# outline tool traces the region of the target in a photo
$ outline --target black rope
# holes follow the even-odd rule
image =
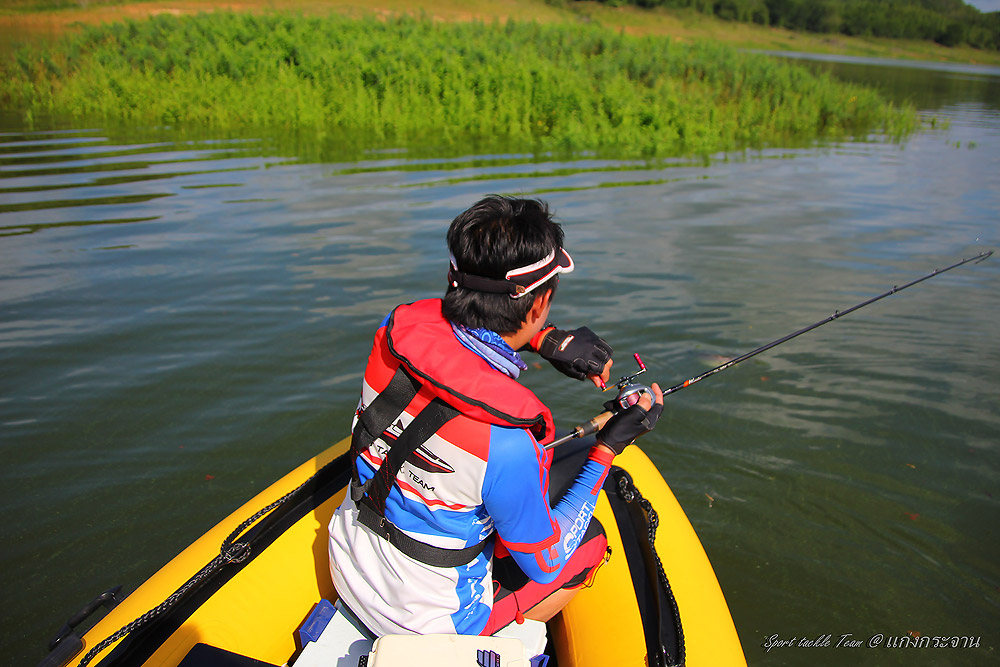
[[[240,524],[222,543],[219,554],[164,601],[121,628],[116,632],[93,647],[80,662],[78,667],[85,667],[102,651],[171,608],[189,592],[225,565],[244,562],[251,554],[251,546],[247,541],[239,542],[235,540],[249,527],[287,501],[312,481],[319,473],[317,472],[297,488],[263,508]]]
[[[673,609],[673,615],[679,651],[679,664],[683,664],[686,651],[683,629],[680,620],[678,607],[655,544],[655,537],[659,522],[658,514],[649,501],[645,499],[628,475],[621,475],[618,480],[618,493],[623,500],[628,503],[636,501],[647,517],[648,529],[647,535],[651,551],[655,560],[658,580]]]
[[[135,619],[93,647],[79,663],[77,667],[86,667],[99,653],[170,609],[188,593],[225,565],[245,562],[251,555],[250,543],[236,541],[250,526],[289,500],[317,477],[321,471],[313,475],[299,486],[260,510],[240,524],[222,543],[219,554],[164,601]],[[676,601],[655,546],[655,536],[659,523],[658,514],[628,477],[624,475],[618,480],[619,494],[627,502],[636,501],[647,517],[648,527],[648,539],[655,561],[658,580],[673,608],[679,649],[682,663],[685,650],[683,630],[680,624]]]

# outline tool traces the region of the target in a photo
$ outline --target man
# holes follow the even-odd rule
[[[446,296],[397,307],[379,327],[365,373],[360,404],[354,421],[351,456],[354,462],[352,488],[330,523],[331,573],[342,602],[375,634],[412,633],[491,634],[521,616],[546,621],[561,609],[606,555],[606,540],[598,522],[591,520],[597,496],[615,455],[654,425],[662,409],[662,393],[654,383],[655,405],[650,397],[610,418],[568,491],[551,507],[548,497],[550,454],[542,445],[553,438],[552,413],[516,378],[527,367],[516,350],[533,349],[568,376],[601,384],[609,379],[612,349],[586,327],[568,333],[546,325],[559,274],[573,271],[573,262],[563,246],[563,232],[542,202],[493,196],[481,200],[454,220],[446,236],[452,259]]]

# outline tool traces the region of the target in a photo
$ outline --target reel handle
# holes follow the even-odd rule
[[[613,387],[620,390],[616,399],[623,410],[639,401],[643,393],[653,396],[649,387],[635,383],[635,378],[648,370],[637,352],[632,355],[639,368],[637,372],[630,375],[626,375],[613,385],[607,386],[601,381],[604,391],[609,390]],[[546,450],[551,449],[570,440],[593,434],[602,429],[607,422],[614,414],[609,411],[604,411],[586,422],[578,425],[567,435],[544,446]],[[626,397],[630,397],[635,400],[622,401]]]

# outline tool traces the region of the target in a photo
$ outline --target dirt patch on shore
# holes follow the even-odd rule
[[[18,46],[55,40],[63,35],[84,25],[97,25],[131,19],[139,19],[166,13],[176,15],[213,11],[222,9],[243,10],[250,8],[244,3],[220,4],[204,1],[161,3],[154,2],[122,5],[99,5],[61,10],[43,11],[27,13],[13,13],[0,15],[0,39],[4,44],[4,50],[13,50]]]
[[[107,5],[98,4],[64,9],[0,14],[0,54],[13,52],[20,45],[51,41],[85,25],[98,25],[131,19],[138,20],[162,14],[181,15],[226,11],[262,13],[276,11],[285,11],[311,15],[339,14],[358,17],[372,14],[385,17],[406,13],[424,15],[443,21],[506,20],[508,16],[521,16],[528,20],[553,20],[557,11],[547,5],[526,0],[510,0],[503,2],[484,0],[432,0],[415,7],[411,0],[378,0],[374,2],[340,2],[336,0],[241,0],[237,2],[218,2],[214,0],[165,0],[160,1]]]

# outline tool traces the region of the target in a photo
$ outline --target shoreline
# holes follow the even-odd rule
[[[287,12],[311,16],[338,14],[355,18],[366,16],[424,15],[441,22],[504,21],[511,18],[542,23],[595,23],[634,35],[662,35],[683,43],[709,39],[742,49],[779,52],[799,52],[817,54],[1000,66],[1000,52],[978,50],[970,47],[946,47],[930,42],[791,32],[784,29],[724,21],[690,11],[607,6],[596,2],[547,3],[543,0],[422,0],[418,9],[404,0],[244,0],[220,3],[209,0],[149,0],[45,10],[30,10],[31,0],[26,0],[29,9],[7,8],[0,16],[0,58],[8,57],[20,47],[51,42],[79,26],[143,19],[162,14],[182,15],[218,11],[264,13]]]
[[[192,16],[161,15],[145,22],[102,26],[34,58],[26,54],[10,64],[0,95],[6,106],[23,110],[29,125],[52,111],[66,118],[102,118],[113,123],[192,128],[268,128],[282,132],[309,131],[319,139],[381,147],[467,144],[531,146],[537,152],[610,151],[644,158],[709,154],[728,150],[878,134],[901,139],[920,125],[910,104],[894,105],[876,91],[725,45],[702,40],[686,44],[650,36],[631,36],[599,24],[509,22],[502,25],[421,19],[273,14],[222,12]]]

